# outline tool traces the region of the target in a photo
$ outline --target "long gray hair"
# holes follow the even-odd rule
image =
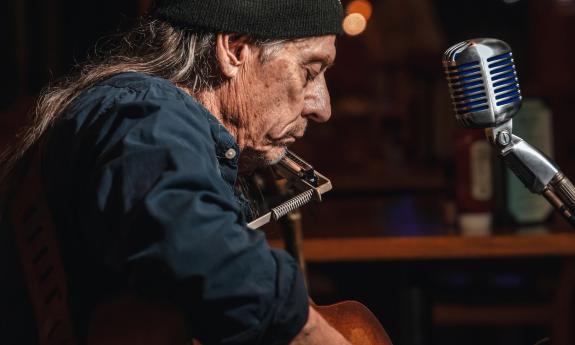
[[[221,80],[216,64],[215,50],[216,34],[178,28],[159,20],[144,18],[141,23],[129,32],[111,38],[102,48],[96,49],[96,55],[83,64],[76,66],[74,72],[57,83],[44,89],[40,94],[30,124],[19,133],[14,144],[0,154],[0,190],[17,163],[42,135],[58,118],[69,104],[84,90],[98,82],[115,74],[128,71],[139,72],[167,79],[177,85],[185,87],[193,93],[214,87]],[[279,51],[284,40],[272,40],[250,39],[250,43],[261,48],[260,58],[263,63]]]

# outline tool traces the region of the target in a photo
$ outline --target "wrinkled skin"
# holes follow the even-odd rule
[[[325,70],[332,65],[336,54],[334,35],[308,38],[285,42],[277,53],[266,61],[260,59],[261,48],[253,46],[246,40],[233,40],[227,35],[218,35],[216,51],[220,69],[225,81],[213,90],[202,92],[196,96],[223,124],[236,139],[241,151],[240,162],[240,173],[279,161],[285,153],[286,147],[304,135],[308,121],[325,122],[331,117],[330,97],[325,80]]]
[[[248,172],[259,167],[276,163],[282,158],[288,145],[304,135],[308,121],[325,122],[331,117],[330,97],[325,80],[325,70],[333,64],[336,53],[334,35],[301,39],[284,43],[280,50],[267,60],[262,61],[261,49],[250,44],[247,39],[238,39],[232,40],[230,36],[220,34],[217,39],[216,54],[223,82],[214,89],[201,92],[195,96],[226,128],[235,138],[241,150],[240,161],[240,173]],[[288,345],[351,345],[341,334],[330,325],[314,308],[310,307],[308,320],[298,335]]]

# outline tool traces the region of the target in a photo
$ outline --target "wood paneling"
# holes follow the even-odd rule
[[[361,238],[340,238],[310,239],[304,240],[303,251],[307,262],[380,261],[420,260],[463,259],[525,257],[558,256],[575,256],[575,234],[550,234],[548,235],[513,235],[478,237],[444,236],[413,237]],[[278,240],[272,240],[271,245],[281,247],[282,243]]]

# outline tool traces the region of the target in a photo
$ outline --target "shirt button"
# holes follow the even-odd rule
[[[235,152],[237,151],[232,148],[231,148],[226,151],[225,156],[227,159],[231,159],[230,160],[235,158],[237,153]]]

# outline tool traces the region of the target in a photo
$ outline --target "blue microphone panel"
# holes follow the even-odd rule
[[[491,57],[487,59],[488,66],[493,84],[496,105],[499,106],[521,101],[521,95],[516,72],[511,51],[506,53]]]
[[[450,66],[446,68],[446,73],[452,89],[453,100],[455,107],[456,113],[461,114],[472,112],[485,110],[489,108],[486,95],[484,82],[483,81],[479,61],[477,61],[455,66]]]

